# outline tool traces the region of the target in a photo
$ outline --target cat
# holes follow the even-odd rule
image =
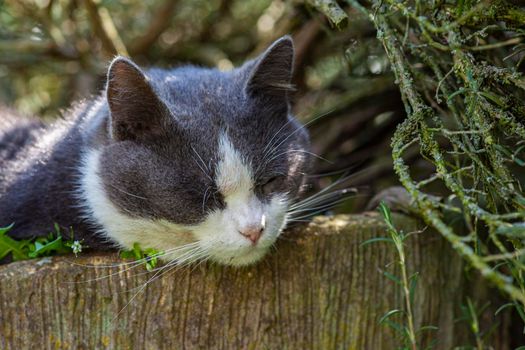
[[[104,249],[115,247],[129,249],[137,242],[143,247],[164,251],[164,260],[180,261],[209,259],[218,263],[236,266],[252,264],[263,257],[286,226],[290,207],[300,196],[310,164],[308,133],[290,112],[290,96],[294,57],[293,41],[288,35],[277,40],[261,55],[230,71],[224,72],[215,69],[185,66],[169,70],[153,68],[144,71],[129,59],[117,56],[110,64],[104,94],[77,104],[60,120],[49,126],[38,121],[22,118],[5,109],[0,109],[0,227],[15,223],[9,235],[17,239],[46,235],[55,223],[74,230],[75,238],[91,248]]]

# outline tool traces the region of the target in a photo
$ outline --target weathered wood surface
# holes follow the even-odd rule
[[[153,275],[144,273],[145,269],[106,268],[102,266],[121,262],[115,254],[75,257],[71,256],[20,262],[0,266],[0,349],[300,349],[391,349],[394,345],[392,331],[377,322],[386,311],[403,306],[398,287],[382,275],[381,270],[392,271],[395,258],[393,247],[382,243],[361,246],[362,242],[370,238],[386,235],[382,221],[375,213],[359,215],[341,215],[331,218],[319,217],[307,226],[291,230],[264,261],[253,267],[238,269],[203,264],[196,267],[181,268],[161,277],[139,292],[140,287]],[[435,233],[427,230],[406,241],[410,271],[421,273],[415,304],[416,326],[433,325],[439,327],[437,348],[448,349],[458,341],[454,315],[462,297],[463,281],[462,264]],[[406,232],[416,230],[416,222],[403,216],[395,215],[396,224]],[[97,269],[81,265],[96,265]]]

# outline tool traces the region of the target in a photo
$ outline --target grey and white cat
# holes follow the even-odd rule
[[[105,95],[81,103],[68,112],[65,118],[49,126],[15,116],[6,110],[0,111],[0,226],[16,223],[10,235],[16,238],[26,238],[46,234],[55,222],[64,227],[74,227],[76,239],[82,239],[89,247],[100,248],[115,246],[130,248],[136,242],[145,247],[166,251],[165,259],[182,261],[190,256],[231,265],[246,265],[259,260],[276,240],[286,223],[290,206],[297,198],[303,185],[309,161],[309,139],[307,133],[291,114],[288,95],[292,73],[294,51],[291,37],[283,37],[275,42],[259,57],[229,72],[188,66],[171,70],[151,69],[143,71],[127,58],[115,58],[109,68]]]

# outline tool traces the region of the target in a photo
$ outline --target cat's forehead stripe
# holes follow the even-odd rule
[[[234,147],[225,133],[223,133],[219,138],[219,152],[220,158],[217,167],[216,178],[215,180],[219,190],[225,197],[234,196],[249,197],[249,196],[253,189],[253,178],[251,168],[246,162],[239,151]]]

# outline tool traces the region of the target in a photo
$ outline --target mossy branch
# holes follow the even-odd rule
[[[518,10],[503,0],[495,3],[481,2],[471,6],[465,5],[435,7],[416,1],[387,1],[372,2],[368,8],[354,1],[348,1],[358,9],[367,14],[376,27],[378,37],[383,44],[400,89],[408,117],[397,129],[392,140],[392,155],[394,168],[401,182],[409,192],[422,218],[444,236],[458,253],[490,281],[509,296],[525,305],[524,282],[511,276],[524,273],[521,252],[525,243],[525,230],[519,229],[525,219],[525,201],[519,175],[523,147],[512,148],[525,142],[523,104],[523,76],[509,64],[503,65],[505,53],[498,51],[509,45],[517,45],[522,41],[521,32],[511,32],[497,21]],[[409,149],[418,148],[424,159],[434,167],[435,173],[427,180],[415,180],[413,169],[406,164],[404,157]],[[444,219],[443,208],[452,208],[461,215],[468,232],[459,231]],[[450,193],[444,205],[424,191],[426,185],[440,183]],[[495,33],[508,31],[505,37],[494,34],[488,41],[485,29],[489,26],[498,29]],[[504,257],[506,269],[501,269],[501,259],[491,259],[495,256]],[[399,25],[398,17],[408,18],[406,26]],[[434,82],[436,94],[429,93],[429,82]],[[428,67],[428,71],[422,70],[422,65]],[[489,241],[481,239],[488,234]],[[493,79],[496,71],[499,79]],[[493,254],[495,248],[500,254]]]

